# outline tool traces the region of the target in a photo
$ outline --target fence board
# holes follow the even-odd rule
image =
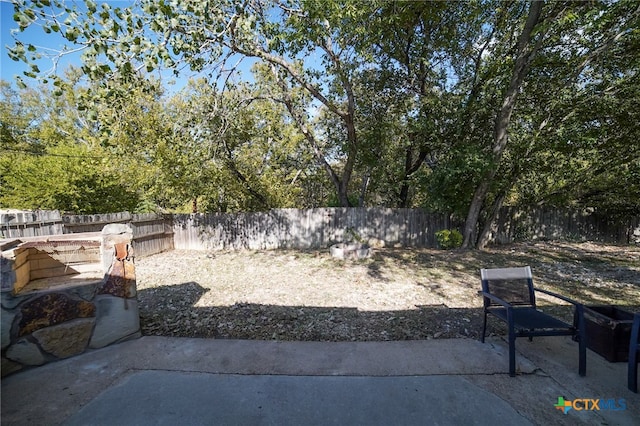
[[[2,210],[0,213],[0,238],[8,238],[31,237],[47,235],[56,235],[63,233],[63,225],[60,212],[56,210],[50,211],[33,211],[11,210]]]
[[[106,224],[113,223],[130,223],[132,220],[132,214],[128,212],[122,212],[118,213],[99,214],[91,215],[66,215],[63,217],[64,225],[64,232],[67,233],[94,232],[99,232]]]
[[[606,217],[597,214],[586,209],[573,211],[564,209],[547,208],[543,207],[529,210],[506,207],[500,210],[497,220],[497,229],[492,238],[495,243],[502,244],[518,241],[541,239],[561,239],[577,241],[594,241],[618,244],[640,244],[640,217],[632,218],[624,222],[613,222]]]
[[[421,209],[361,208],[314,208],[310,209],[276,209],[265,212],[192,214],[188,215],[131,214],[127,212],[98,215],[61,215],[56,211],[42,212],[0,211],[1,238],[14,238],[89,232],[99,232],[107,223],[127,223],[133,228],[136,256],[145,256],[176,248],[181,249],[204,250],[250,249],[254,250],[326,248],[335,243],[359,239],[365,241],[372,239],[384,241],[386,246],[437,247],[435,232],[442,229],[461,228],[462,224],[453,222],[448,215],[431,213]],[[502,244],[520,240],[550,239],[588,240],[622,244],[629,243],[640,244],[640,218],[634,218],[625,223],[614,223],[589,211],[573,211],[544,208],[524,211],[512,208],[503,208],[498,217],[496,230],[491,241]]]
[[[345,208],[317,208],[304,210],[294,209],[276,209],[266,212],[218,214],[173,215],[174,248],[199,250],[249,249],[258,250],[288,248],[302,249],[323,248],[339,242],[354,240],[366,241],[372,239],[383,241],[388,245],[423,247],[434,247],[436,243],[434,233],[449,223],[446,215],[431,213],[417,209]]]

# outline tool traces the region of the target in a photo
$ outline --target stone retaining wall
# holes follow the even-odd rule
[[[93,273],[78,272],[70,274],[68,268],[58,268],[53,255],[32,242],[19,244],[10,250],[3,251],[3,280],[14,278],[12,283],[3,282],[1,297],[2,376],[22,369],[73,356],[94,348],[99,348],[121,341],[141,336],[140,330],[131,228],[124,225],[106,225],[101,234],[100,256],[95,259],[96,264],[84,264],[75,262],[73,268],[77,270],[96,271],[96,266],[102,270],[102,278]],[[30,267],[25,268],[25,262],[33,262],[33,271],[42,271],[40,266],[46,263],[54,266],[45,278],[40,278],[41,272],[29,278],[41,283],[35,286],[22,282],[24,273],[15,274],[13,267],[20,271],[30,271]],[[55,270],[63,274],[57,276]]]

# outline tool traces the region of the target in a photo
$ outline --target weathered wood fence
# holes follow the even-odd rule
[[[0,212],[0,238],[9,238],[28,237],[46,235],[58,235],[63,233],[63,222],[59,211],[29,211],[5,210]]]
[[[516,241],[525,241],[541,239],[556,240],[560,239],[578,241],[595,241],[618,244],[640,244],[640,217],[628,219],[624,222],[611,220],[609,217],[598,214],[588,209],[582,210],[574,210],[550,208],[543,207],[525,210],[511,207],[506,207],[501,210],[497,220],[497,230],[492,239],[493,243],[501,244],[510,243]]]
[[[0,214],[0,224],[1,238],[13,238],[82,233],[91,232],[100,232],[105,225],[111,223],[127,223],[132,229],[136,256],[145,256],[173,249],[173,237],[171,219],[160,214],[132,214],[127,212],[95,215],[62,215],[57,211],[35,211],[31,212],[5,211]]]
[[[436,247],[436,242],[434,232],[451,227],[448,215],[431,213],[418,209],[350,208],[316,208],[312,209],[276,209],[265,212],[226,214],[173,215],[174,243],[176,249],[267,249],[290,248],[306,249],[327,247],[335,243],[346,241],[368,241],[372,239],[384,241],[386,245],[421,247]]]
[[[425,247],[437,247],[435,232],[442,229],[460,228],[463,223],[454,221],[446,214],[433,213],[419,209],[354,208],[318,208],[314,209],[276,209],[265,212],[238,213],[180,214],[173,215],[120,213],[95,215],[62,215],[58,212],[44,211],[28,212],[6,211],[0,212],[0,238],[16,238],[28,236],[54,235],[100,231],[106,223],[128,223],[133,229],[136,255],[143,256],[173,249],[212,250],[231,249],[276,249],[280,248],[299,249],[323,248],[342,241],[384,241],[386,246]],[[587,211],[568,211],[544,208],[525,211],[505,207],[501,212],[492,240],[498,244],[538,239],[566,239],[580,241],[597,241],[621,244],[640,244],[640,218],[635,218],[624,223],[616,223]]]

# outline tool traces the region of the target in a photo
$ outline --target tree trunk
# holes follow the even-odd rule
[[[475,239],[477,224],[481,209],[489,187],[489,182],[487,179],[483,179],[474,194],[465,223],[464,230],[464,239],[462,247],[465,248],[471,248],[475,243]]]
[[[497,196],[493,204],[491,212],[487,218],[484,225],[483,229],[478,239],[477,248],[482,251],[488,245],[490,236],[492,232],[496,230],[495,223],[497,217],[506,195],[506,191],[504,191],[498,196]]]
[[[363,179],[363,181],[361,187],[360,195],[358,205],[358,207],[364,207],[366,195],[370,181],[370,172],[367,172]]]
[[[283,79],[279,78],[275,65],[272,65],[272,71],[282,90],[282,101],[296,124],[312,149],[317,162],[324,169],[335,188],[337,196],[341,206],[348,206],[348,199],[347,186],[344,182],[344,173],[342,180],[337,174],[326,159],[325,155],[317,141],[314,133],[308,124],[304,115],[296,108],[288,86]]]
[[[478,222],[480,212],[498,168],[501,158],[508,141],[508,126],[516,103],[516,99],[525,77],[532,59],[537,51],[542,35],[536,44],[532,46],[532,32],[540,20],[541,12],[544,2],[540,1],[532,1],[524,28],[518,40],[517,55],[509,86],[504,96],[502,105],[495,122],[492,155],[492,168],[483,177],[474,194],[465,223],[463,248],[469,248],[475,245],[473,238]]]
[[[419,170],[428,155],[428,149],[424,146],[420,147],[418,154],[417,152],[417,157],[414,161],[414,153],[412,147],[410,146],[406,148],[405,155],[404,175],[403,178],[398,196],[398,208],[406,208],[410,207],[411,202],[409,194],[411,188],[410,181],[411,176]]]
[[[352,206],[348,198],[348,187],[350,183],[358,152],[358,142],[355,124],[355,102],[349,86],[346,85],[349,102],[348,103],[348,113],[343,119],[347,132],[347,143],[349,147],[345,164],[341,177],[338,195],[341,207],[352,207]]]

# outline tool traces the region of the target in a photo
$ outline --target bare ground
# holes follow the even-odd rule
[[[480,287],[479,268],[531,265],[536,285],[573,298],[588,305],[623,305],[627,311],[640,309],[640,248],[632,246],[615,246],[592,243],[537,242],[495,247],[485,251],[386,248],[375,250],[371,258],[358,261],[335,260],[327,251],[250,251],[228,252],[173,251],[136,260],[138,295],[143,333],[147,335],[249,339],[336,341],[371,341],[467,337],[478,338],[481,326],[481,298],[476,294]],[[547,299],[540,299],[542,307],[566,316],[570,314],[568,307],[552,308]],[[489,333],[504,334],[501,324],[490,323]]]

